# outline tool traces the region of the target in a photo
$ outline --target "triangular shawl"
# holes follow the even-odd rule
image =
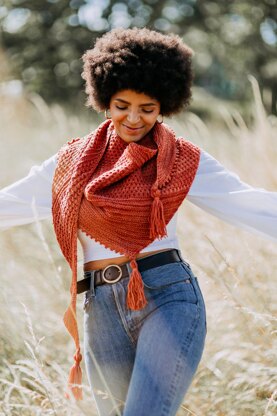
[[[70,383],[74,384],[80,382],[81,372],[79,365],[81,358],[76,315],[77,279],[77,234],[78,228],[106,247],[130,258],[133,271],[128,286],[127,304],[132,309],[142,309],[146,304],[141,277],[135,260],[138,253],[156,239],[166,236],[166,225],[171,219],[186,196],[194,179],[199,164],[200,148],[181,138],[176,138],[174,133],[167,125],[156,123],[150,133],[138,142],[127,143],[116,134],[111,120],[107,120],[100,125],[96,131],[83,138],[75,139],[63,146],[59,152],[53,183],[53,199],[52,203],[53,221],[57,239],[62,251],[72,270],[71,303],[64,316],[64,322],[76,345],[75,363],[71,370]],[[80,398],[81,393],[77,387],[73,387],[75,397]]]

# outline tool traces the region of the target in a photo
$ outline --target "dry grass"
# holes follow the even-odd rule
[[[206,299],[208,322],[208,335],[203,359],[179,415],[216,416],[272,416],[277,413],[276,350],[276,313],[277,295],[275,278],[277,266],[276,245],[270,241],[243,231],[226,224],[186,202],[181,209],[179,220],[179,233],[183,255],[191,264],[199,280]],[[69,299],[68,290],[70,274],[57,246],[50,220],[1,232],[0,247],[1,292],[0,339],[0,415],[73,415],[94,415],[93,402],[85,379],[85,399],[81,404],[64,398],[67,373],[73,351],[73,345],[63,326],[62,316]],[[276,119],[265,117],[255,81],[251,79],[255,94],[253,105],[254,122],[250,130],[237,112],[230,113],[220,104],[218,111],[225,122],[225,127],[207,126],[193,114],[187,113],[184,117],[169,122],[178,132],[184,134],[219,159],[225,166],[238,173],[242,179],[255,186],[276,190]],[[2,151],[0,157],[2,175],[0,179],[2,187],[26,174],[30,166],[49,157],[69,138],[85,134],[95,126],[97,122],[67,114],[59,107],[47,107],[39,97],[33,97],[32,102],[6,100],[1,106],[1,133]],[[80,301],[79,309],[80,327],[82,314]]]

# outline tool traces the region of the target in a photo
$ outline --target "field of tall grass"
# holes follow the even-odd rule
[[[181,207],[178,229],[183,256],[191,265],[198,278],[206,300],[208,332],[203,359],[178,416],[272,416],[277,414],[277,316],[277,292],[276,287],[277,243],[226,224],[186,202]],[[1,232],[0,243],[0,358],[0,416],[66,415],[79,416],[96,414],[86,378],[84,376],[84,400],[78,403],[64,398],[64,391],[66,386],[68,370],[71,365],[74,346],[63,325],[62,317],[69,301],[70,272],[59,250],[50,219],[42,222],[14,228]],[[277,142],[277,119],[265,114],[256,83],[252,78],[253,93],[252,122],[247,124],[236,109],[227,109],[223,102],[209,101],[206,106],[212,106],[217,116],[214,122],[205,123],[191,111],[168,122],[176,131],[208,151],[227,167],[251,185],[276,191]],[[1,98],[1,146],[0,163],[1,167],[0,188],[26,175],[31,166],[39,163],[54,154],[64,142],[71,138],[86,134],[95,127],[100,118],[79,116],[66,112],[59,106],[48,107],[39,96],[31,96],[29,100]],[[80,298],[78,308],[79,325],[82,329],[82,299]],[[79,268],[81,277],[82,264],[80,260]]]

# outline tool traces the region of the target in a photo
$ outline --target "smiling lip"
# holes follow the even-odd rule
[[[134,128],[127,126],[123,124],[123,126],[130,130],[135,130],[133,131],[138,130],[144,128],[142,127]]]

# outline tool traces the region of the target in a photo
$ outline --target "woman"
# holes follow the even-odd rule
[[[87,51],[83,57],[88,104],[98,111],[105,111],[107,120],[100,125],[96,131],[83,138],[73,140],[38,168],[34,168],[26,178],[2,190],[0,196],[1,228],[33,221],[31,201],[35,195],[38,216],[42,219],[51,216],[51,203],[55,232],[63,253],[72,268],[71,303],[64,317],[65,324],[76,344],[75,363],[70,371],[69,383],[76,398],[81,398],[81,356],[76,318],[76,305],[77,293],[85,292],[84,311],[84,346],[87,375],[101,416],[122,414],[126,416],[172,416],[176,414],[195,373],[203,351],[206,332],[205,306],[197,280],[187,262],[182,259],[176,236],[177,210],[185,198],[223,219],[237,225],[277,239],[277,195],[264,190],[251,188],[225,169],[207,153],[182,138],[176,138],[173,131],[163,123],[163,116],[173,115],[188,105],[191,94],[191,51],[178,36],[161,34],[145,29],[115,29],[98,39],[93,49]],[[77,283],[77,237],[81,243],[84,255],[84,278]],[[107,392],[108,399],[97,392]]]

